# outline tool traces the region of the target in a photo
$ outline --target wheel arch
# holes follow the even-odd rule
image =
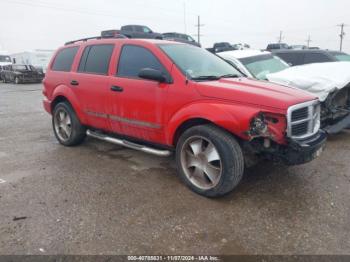
[[[55,89],[55,90],[51,104],[51,111],[52,113],[54,109],[57,104],[61,102],[65,102],[69,104],[73,109],[77,115],[78,118],[82,123],[86,123],[85,115],[84,115],[79,102],[75,95],[70,89],[65,86],[60,86]]]
[[[63,95],[59,95],[52,101],[51,106],[51,111],[53,111],[57,104],[62,103],[60,102],[65,102],[69,104],[71,107],[72,105],[68,99],[64,96]]]
[[[189,128],[200,125],[209,124],[215,124],[207,119],[203,118],[192,118],[187,120],[178,126],[178,127],[175,132],[172,139],[172,144],[175,145],[176,145],[178,140],[183,133],[184,132]]]
[[[172,146],[176,146],[176,144],[179,138],[184,131],[189,128],[197,125],[210,124],[217,126],[219,128],[224,130],[229,133],[236,138],[242,140],[247,140],[248,138],[245,131],[248,129],[249,123],[248,119],[250,119],[249,117],[241,116],[244,114],[235,114],[232,110],[228,110],[228,105],[212,104],[205,103],[201,104],[194,104],[182,109],[172,117],[168,124],[167,135],[167,143]]]

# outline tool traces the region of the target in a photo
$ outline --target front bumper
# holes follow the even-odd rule
[[[37,83],[42,81],[43,79],[43,77],[21,77],[19,78],[22,83]]]
[[[290,140],[287,146],[282,147],[280,151],[276,152],[276,156],[286,165],[299,165],[304,164],[310,162],[320,156],[324,149],[327,141],[327,136],[325,132],[321,131],[312,137],[302,141]]]
[[[50,101],[46,99],[44,99],[43,102],[43,106],[46,112],[49,112],[47,113],[52,114],[51,109],[51,101]]]
[[[265,157],[269,158],[270,160],[288,165],[297,165],[304,164],[310,162],[319,156],[322,152],[324,150],[327,139],[327,134],[323,131],[319,131],[318,133],[310,138],[301,141],[293,140],[289,140],[287,146],[281,146],[279,145],[270,149],[269,151],[264,153]]]

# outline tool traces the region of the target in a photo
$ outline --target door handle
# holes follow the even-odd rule
[[[111,89],[111,91],[118,92],[123,92],[123,88],[118,86],[112,86]]]
[[[79,84],[79,82],[75,80],[72,80],[70,84],[74,86],[80,85]]]

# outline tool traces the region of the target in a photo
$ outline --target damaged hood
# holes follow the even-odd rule
[[[284,85],[292,86],[309,92],[318,97],[321,102],[325,101],[329,94],[335,91],[343,88],[350,84],[350,62],[331,62],[327,63],[320,63],[297,66],[288,68],[282,71],[276,73],[268,74],[267,79],[272,82]]]
[[[253,104],[268,107],[272,107],[284,110],[293,105],[316,99],[316,97],[308,93],[296,88],[283,86],[265,81],[259,81],[247,78],[222,78],[222,79],[215,81],[196,82],[196,90],[203,96],[228,100],[244,103]]]

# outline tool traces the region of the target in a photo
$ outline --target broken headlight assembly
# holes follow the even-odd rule
[[[286,128],[287,126],[286,121],[286,117],[283,115],[271,113],[263,113],[261,112],[254,117],[250,122],[250,128],[248,134],[252,140],[256,138],[264,138],[264,146],[269,147],[271,140],[280,143],[285,143]]]
[[[252,119],[250,125],[250,132],[249,132],[251,136],[265,136],[268,130],[268,123],[267,123],[265,115],[262,113],[260,113],[260,114]]]

